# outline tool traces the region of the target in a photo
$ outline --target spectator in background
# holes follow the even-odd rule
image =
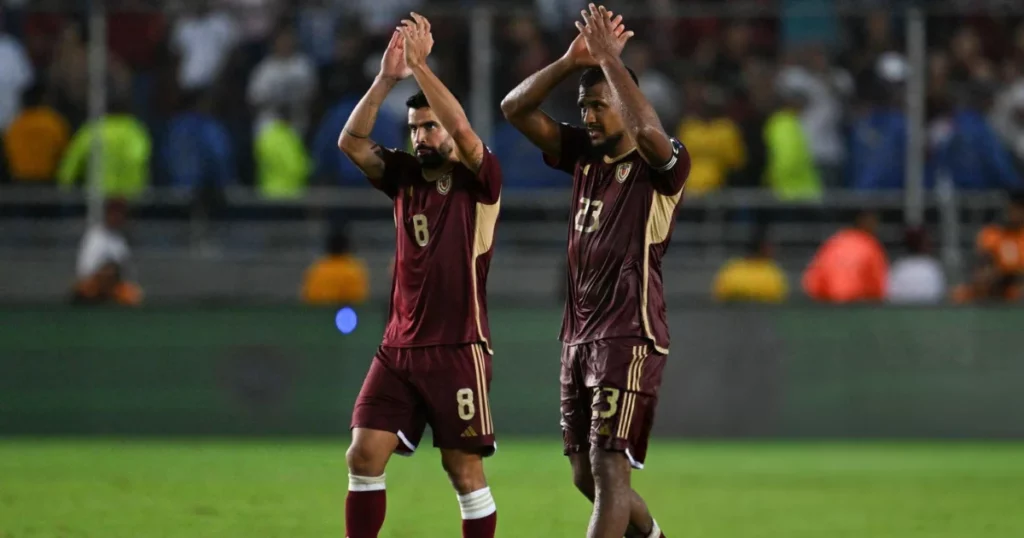
[[[1024,169],[1024,80],[1017,80],[1002,90],[996,98],[994,107],[988,117],[988,121],[999,135],[1002,141],[1012,153],[1019,169]]]
[[[58,183],[65,188],[75,185],[84,175],[91,150],[92,138],[97,135],[102,137],[104,152],[101,183],[104,197],[135,199],[149,186],[149,173],[151,153],[151,141],[146,127],[128,112],[128,102],[114,99],[108,107],[108,114],[99,120],[98,124],[84,124],[73,137],[58,170]]]
[[[127,203],[121,199],[110,199],[105,203],[103,221],[89,226],[80,244],[76,268],[76,275],[78,279],[86,279],[92,277],[105,263],[112,262],[123,268],[130,264],[130,251],[124,231],[126,225],[128,209]]]
[[[142,290],[136,284],[126,281],[122,275],[122,267],[115,261],[105,261],[95,273],[77,281],[72,296],[72,304],[79,305],[105,305],[138,306],[142,300]]]
[[[951,117],[947,136],[940,140],[935,149],[933,168],[949,173],[955,185],[962,189],[989,189],[993,188],[1016,189],[1024,185],[1010,155],[992,127],[988,124],[985,114],[992,90],[986,85],[975,83],[965,88],[958,97],[958,105]]]
[[[310,148],[315,165],[313,175],[322,182],[332,185],[363,186],[367,185],[365,176],[344,153],[338,150],[338,137],[361,96],[350,94],[327,111],[316,131]],[[403,130],[406,121],[404,117],[396,117],[388,110],[380,110],[370,137],[382,147],[402,148],[406,143]]]
[[[257,173],[257,189],[260,195],[267,199],[286,199],[299,197],[304,194],[312,166],[301,136],[288,121],[286,111],[282,109],[264,121],[255,139],[255,153]]]
[[[328,238],[326,255],[315,263],[306,271],[302,291],[302,298],[305,303],[313,305],[358,305],[366,301],[369,294],[369,275],[364,261],[353,254],[348,233],[344,230],[339,229],[333,231]]]
[[[725,96],[720,88],[693,81],[685,90],[689,115],[682,120],[677,131],[677,137],[686,146],[691,158],[691,170],[687,185],[687,194],[692,196],[714,191],[726,186],[728,175],[744,167],[746,154],[741,132],[738,125],[724,113]]]
[[[846,157],[846,144],[842,133],[843,104],[853,93],[853,78],[844,70],[835,68],[830,64],[825,48],[815,45],[795,56],[797,60],[780,71],[777,83],[783,91],[797,93],[805,96],[806,102],[800,111],[800,121],[819,175],[828,187],[838,187],[843,185],[843,167]]]
[[[262,124],[281,118],[275,114],[282,109],[286,111],[292,127],[299,134],[300,138],[304,136],[308,125],[311,102],[315,95],[317,83],[315,67],[312,61],[298,50],[293,28],[287,25],[280,28],[275,34],[271,53],[257,66],[252,76],[248,90],[249,103],[260,111],[256,127],[257,132],[262,131]]]
[[[195,91],[187,94],[184,101],[185,110],[171,119],[163,142],[162,155],[163,166],[173,187],[195,194],[207,187],[220,191],[228,184],[236,182],[237,176],[231,138],[224,124],[213,115],[213,98],[211,92]]]
[[[853,227],[840,230],[825,242],[816,253],[803,277],[803,287],[807,295],[816,301],[833,303],[866,302],[882,301],[885,297],[887,288],[888,264],[884,248],[877,238],[878,217],[873,211],[863,210],[857,214]]]
[[[347,3],[354,15],[358,16],[361,21],[361,25],[369,34],[379,36],[389,36],[398,22],[404,18],[409,18],[410,11],[416,11],[424,4],[424,0],[349,0]]]
[[[198,91],[210,88],[216,81],[228,59],[240,39],[240,30],[233,15],[221,9],[211,8],[207,2],[199,2],[174,24],[171,39],[171,47],[179,56],[178,84],[183,91]]]
[[[22,94],[33,82],[35,77],[34,69],[22,44],[16,37],[6,31],[2,10],[0,10],[0,133],[5,131],[18,114],[20,108]]]
[[[774,259],[774,247],[764,229],[757,231],[749,245],[746,257],[731,260],[722,267],[715,278],[713,289],[714,298],[721,302],[738,302],[781,303],[785,301],[789,292],[787,277]]]
[[[50,89],[56,91],[56,107],[68,120],[72,128],[77,128],[85,121],[87,114],[87,103],[89,84],[87,43],[84,24],[77,21],[69,21],[61,32],[48,73]],[[131,85],[131,70],[114,54],[108,51],[107,60],[107,93],[112,99],[129,101]],[[131,110],[126,103],[125,110]]]
[[[767,154],[765,181],[778,199],[789,201],[804,201],[821,199],[822,193],[822,186],[804,130],[800,122],[800,113],[806,103],[806,97],[791,90],[784,90],[780,96],[780,106],[776,112],[769,117],[765,125],[764,138]]]
[[[678,90],[676,85],[669,77],[654,66],[654,58],[652,49],[648,43],[633,39],[624,50],[624,62],[633,69],[639,79],[639,87],[656,111],[664,124],[670,125],[676,122],[679,116]]]
[[[966,302],[990,300],[1005,301],[1016,301],[1022,297],[1024,290],[1024,192],[1016,192],[1010,196],[1004,223],[988,225],[980,233],[977,240],[977,254],[978,260],[971,282],[957,290],[955,297],[959,302]]]
[[[367,53],[363,35],[359,27],[344,26],[339,28],[334,38],[333,53],[329,61],[320,68],[319,73],[320,88],[319,95],[328,108],[336,104],[343,99],[352,98],[358,99],[370,82],[364,75],[364,65]]]
[[[905,99],[903,87],[907,69],[904,58],[897,53],[887,53],[880,56],[876,69],[880,83],[871,99],[872,103],[867,113],[854,122],[850,156],[851,186],[857,189],[903,189],[907,147],[907,118],[902,106]]]
[[[58,165],[69,140],[70,134],[69,126],[63,117],[45,102],[45,91],[42,85],[36,84],[27,90],[23,95],[21,112],[8,128],[3,140],[6,158],[12,180],[23,183],[51,184],[54,180]]]
[[[905,236],[906,256],[897,260],[891,267],[888,280],[887,300],[891,303],[904,304],[936,304],[943,301],[947,293],[946,279],[942,265],[933,254],[928,236],[922,228],[907,229]]]

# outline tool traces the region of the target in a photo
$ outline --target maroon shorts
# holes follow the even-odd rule
[[[488,395],[491,378],[491,357],[480,344],[466,344],[409,348],[378,347],[354,407],[351,427],[388,431],[398,435],[400,442],[396,452],[403,455],[411,455],[419,444],[427,424],[431,426],[435,447],[473,451],[488,456],[494,453],[495,441]]]
[[[561,359],[561,421],[566,455],[587,450],[593,445],[608,450],[623,451],[634,468],[642,469],[654,420],[657,398],[666,356],[656,351],[648,340],[640,338],[615,338],[575,345],[564,345]]]

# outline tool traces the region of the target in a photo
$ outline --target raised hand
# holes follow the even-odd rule
[[[423,16],[414,12],[410,14],[414,20],[404,20],[397,30],[402,34],[406,64],[411,68],[415,68],[425,63],[427,57],[430,53],[434,44],[429,21]]]
[[[579,67],[589,67],[598,65],[597,61],[591,54],[582,33],[580,33],[573,41],[564,56],[570,60]],[[615,15],[610,11],[606,11],[606,16],[610,19],[611,23],[614,27],[614,32],[615,36],[621,38],[626,31],[622,21],[622,15]],[[627,37],[622,39],[629,39]]]
[[[607,59],[617,59],[628,40],[633,36],[635,32],[621,30],[621,16],[613,18],[612,13],[603,6],[598,7],[591,3],[588,10],[581,10],[584,22],[575,22],[592,60],[595,64]]]
[[[404,42],[401,34],[396,30],[393,34],[391,39],[384,53],[381,63],[380,77],[396,81],[404,79],[412,75],[411,69],[408,66],[405,59]]]

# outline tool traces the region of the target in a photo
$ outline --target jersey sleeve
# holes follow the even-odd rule
[[[561,155],[554,155],[544,154],[544,162],[552,168],[563,171],[569,174],[574,174],[577,162],[586,156],[590,148],[590,143],[586,130],[563,123],[559,125],[560,137]]]
[[[476,175],[479,186],[479,190],[477,196],[479,202],[490,205],[496,203],[500,197],[502,187],[503,177],[499,162],[497,158],[485,144],[484,148],[483,157],[480,168]]]
[[[670,138],[673,149],[671,160],[660,168],[652,168],[650,177],[654,187],[661,194],[671,196],[678,194],[685,184],[691,168],[690,156],[684,145],[677,138]]]
[[[384,174],[379,180],[369,180],[374,187],[388,195],[392,199],[396,197],[405,179],[416,173],[419,163],[415,157],[405,152],[389,148],[380,148],[377,153],[384,163]]]

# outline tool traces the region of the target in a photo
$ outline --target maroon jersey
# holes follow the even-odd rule
[[[561,156],[544,155],[548,165],[573,175],[573,216],[569,228],[567,297],[561,336],[563,343],[571,345],[618,337],[640,337],[651,341],[656,350],[667,354],[669,338],[662,284],[661,260],[667,249],[690,166],[689,157],[681,143],[673,138],[674,156],[663,169],[655,169],[646,163],[635,150],[614,159],[595,154],[585,130],[565,125],[561,125]]]
[[[481,342],[490,354],[490,339],[486,303],[486,282],[491,259],[495,227],[499,211],[502,176],[497,159],[486,148],[480,171],[476,174],[460,163],[447,174],[434,181],[424,180],[419,161],[412,154],[386,148],[380,153],[385,165],[384,176],[373,185],[394,200],[394,216],[396,227],[396,257],[389,316],[382,345],[393,347],[413,347]]]

